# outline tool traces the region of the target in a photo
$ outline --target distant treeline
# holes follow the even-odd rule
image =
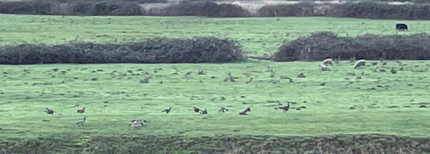
[[[263,17],[286,16],[320,16],[343,17],[368,18],[377,19],[430,19],[430,4],[416,4],[418,0],[414,0],[414,4],[396,5],[374,2],[347,3],[337,4],[316,4],[312,2],[303,2],[295,4],[289,4],[267,5],[262,7],[255,12],[251,12],[238,5],[230,4],[219,4],[209,1],[196,1],[192,0],[175,3],[166,6],[162,6],[145,9],[141,3],[167,3],[167,0],[88,0],[84,1],[80,0],[35,0],[33,1],[18,1],[0,2],[0,13],[11,14],[36,14],[40,15],[44,14],[57,15],[119,15],[124,16],[137,15],[160,16],[195,16],[218,17]]]

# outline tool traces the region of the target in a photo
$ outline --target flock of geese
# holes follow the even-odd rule
[[[144,119],[133,119],[135,120],[131,120],[131,122],[129,125],[129,126],[134,127],[140,127],[144,126],[144,123],[148,123],[148,121]],[[196,107],[193,107],[194,112],[202,114],[208,114],[207,109],[205,109],[203,110]],[[83,118],[83,119],[77,121],[76,124],[78,124],[79,126],[83,126],[87,123],[87,119],[85,115]],[[244,110],[240,112],[239,111],[239,115],[247,115],[247,112],[251,112],[251,109],[248,107]],[[287,105],[278,108],[283,109],[284,112],[288,111],[290,107],[290,102],[287,102]],[[228,109],[224,107],[222,107],[219,109],[219,113],[224,113],[229,110]],[[45,112],[48,114],[54,114],[54,112],[52,109],[46,108]],[[171,112],[172,110],[172,108],[170,107],[161,111],[164,112],[167,114]],[[84,107],[81,109],[77,110],[77,113],[85,113],[85,107]]]
[[[135,120],[131,120],[131,122],[129,125],[129,126],[134,127],[140,127],[144,125],[144,123],[146,123],[149,121],[142,119],[133,119]],[[320,65],[320,66],[322,70],[331,69],[326,65],[332,65],[333,59],[325,59]],[[196,107],[193,107],[193,110],[197,113],[204,114],[208,114],[207,108],[203,110]],[[87,123],[87,119],[85,115],[83,118],[75,123],[79,125],[82,126],[83,126]],[[363,59],[364,60],[360,60],[355,64],[354,68],[355,68],[366,65],[365,64],[365,60]],[[282,109],[284,113],[290,109],[290,101],[289,103],[288,101],[286,106],[279,107],[279,109]],[[247,112],[251,112],[251,110],[248,106],[246,109],[240,112],[239,111],[239,115],[247,115]],[[48,114],[54,114],[54,112],[52,109],[46,108],[45,112]],[[167,114],[171,112],[172,108],[170,107],[161,111],[164,112]],[[224,112],[228,111],[228,109],[224,107],[219,108],[219,112]],[[77,110],[77,113],[84,113],[85,111],[85,107],[84,107],[81,109]]]

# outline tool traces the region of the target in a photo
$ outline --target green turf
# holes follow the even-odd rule
[[[428,103],[428,72],[414,72],[428,67],[424,61],[407,61],[405,71],[400,71],[396,74],[377,72],[372,72],[372,68],[354,70],[349,62],[344,61],[329,72],[319,72],[316,62],[265,63],[205,64],[160,64],[152,65],[130,64],[70,65],[65,64],[57,65],[1,66],[1,72],[8,72],[2,76],[1,113],[2,135],[13,136],[21,136],[42,135],[46,133],[76,133],[119,134],[126,133],[170,135],[239,134],[284,135],[325,135],[343,133],[358,133],[375,132],[393,134],[426,135],[425,131],[430,125],[427,121],[428,111],[424,108],[419,108],[420,103]],[[285,113],[274,109],[279,103],[269,103],[268,100],[280,101],[283,105],[286,101],[295,101],[292,107],[307,106],[302,111],[292,110]],[[126,126],[130,120],[138,118],[148,119],[150,123],[144,129],[138,130]],[[88,126],[80,128],[74,123],[84,116],[88,116]],[[201,115],[193,112],[192,106],[209,109],[209,115]],[[238,77],[237,82],[222,82],[229,72]],[[246,107],[251,107],[252,111],[247,116],[237,114]],[[55,110],[55,115],[48,115],[43,112],[46,106]],[[268,65],[277,72],[274,78],[269,78]],[[149,83],[143,84],[138,81],[147,76],[153,76]],[[223,106],[231,109],[226,114],[218,113],[218,109]],[[292,77],[293,83],[280,79],[281,75]],[[204,68],[208,74],[197,75],[198,68]],[[86,113],[78,114],[75,110],[86,106]],[[172,107],[172,112],[168,114],[162,113],[161,109]],[[346,74],[353,70],[361,79]],[[304,73],[307,78],[296,78],[298,72]],[[248,78],[245,73],[254,79],[247,85]],[[179,70],[178,75],[173,75],[174,67]],[[388,67],[398,65],[390,60]],[[191,75],[183,76],[187,71],[192,71]],[[156,73],[152,71],[157,68],[163,68]],[[126,72],[131,69],[136,75]],[[326,86],[320,86],[321,82],[326,82]],[[221,102],[220,98],[225,96],[226,100]],[[350,110],[350,106],[356,106],[355,110]],[[52,68],[60,68],[55,73]],[[67,71],[63,76],[60,71]],[[41,122],[47,119],[51,122]],[[414,86],[407,86],[409,82]],[[370,90],[373,86],[377,90]],[[143,71],[137,71],[140,67]],[[28,70],[28,74],[22,70]]]
[[[0,15],[0,31],[2,35],[0,38],[0,44],[28,42],[49,43],[60,43],[72,40],[85,41],[121,41],[132,40],[143,37],[165,36],[170,37],[215,36],[220,37],[230,37],[238,40],[244,45],[244,49],[253,55],[261,55],[264,53],[274,53],[283,42],[293,40],[300,36],[305,36],[316,31],[332,31],[344,35],[354,36],[367,33],[382,34],[395,34],[395,23],[400,22],[404,22],[408,24],[409,28],[409,32],[399,32],[402,34],[407,34],[419,32],[429,32],[428,25],[430,21],[425,21],[413,20],[409,21],[395,20],[379,20],[344,18],[318,17],[243,18],[214,18],[192,17],[149,17],[145,16],[129,17],[93,16],[47,16],[25,15]]]
[[[419,108],[419,104],[427,104],[429,100],[428,61],[402,61],[406,70],[393,74],[386,72],[372,72],[375,66],[354,70],[351,62],[343,61],[333,67],[333,71],[321,72],[318,67],[318,62],[299,62],[277,63],[251,60],[243,63],[213,64],[101,64],[83,65],[65,64],[0,66],[0,98],[0,138],[72,135],[85,136],[116,136],[122,134],[129,136],[142,136],[149,135],[167,136],[174,135],[193,137],[224,134],[239,135],[303,136],[317,135],[377,133],[417,136],[427,136],[429,114],[427,108]],[[244,45],[244,49],[254,55],[275,52],[283,40],[292,40],[316,31],[329,30],[345,35],[354,35],[367,33],[384,34],[394,34],[395,20],[377,20],[316,17],[266,18],[211,18],[189,17],[79,17],[8,15],[0,15],[1,43],[6,44],[23,42],[56,43],[70,40],[87,41],[120,41],[143,37],[164,36],[170,37],[215,36],[236,38]],[[279,104],[268,101],[280,101],[283,105],[287,101],[298,102],[291,107],[306,106],[300,111],[293,109],[285,113],[274,109]],[[407,34],[425,31],[428,21],[407,21],[411,31],[402,33]],[[150,122],[143,128],[134,129],[127,126],[131,119],[145,118]],[[209,115],[201,115],[192,111],[193,106],[209,110]],[[89,123],[84,127],[78,127],[75,122],[86,115]],[[228,72],[237,77],[236,82],[224,82]],[[244,116],[237,113],[250,106],[252,112]],[[53,116],[43,112],[46,107],[56,110]],[[139,79],[152,76],[148,84],[140,83]],[[274,78],[269,77],[268,66],[276,72]],[[230,110],[226,113],[218,113],[218,109],[224,106]],[[160,111],[171,106],[173,112],[166,114]],[[386,68],[399,65],[393,61],[388,61]],[[75,111],[86,106],[86,113],[80,114]],[[289,82],[280,76],[290,76],[294,82]],[[197,74],[198,69],[205,69],[206,75]],[[303,72],[307,78],[297,78],[297,74]],[[251,76],[254,81],[246,84]],[[346,74],[354,71],[356,76]],[[193,72],[189,75],[184,76],[187,71]],[[221,102],[220,98],[225,96],[226,100]],[[176,68],[179,74],[173,76]],[[163,68],[154,73],[155,68]],[[321,86],[321,82],[326,82],[326,86]]]

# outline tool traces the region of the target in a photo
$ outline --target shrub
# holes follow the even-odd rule
[[[150,15],[155,15],[178,16],[195,16],[218,17],[243,17],[250,16],[250,13],[246,10],[241,7],[241,6],[230,4],[217,4],[213,2],[208,1],[200,2],[191,2],[185,1],[177,4],[173,4],[161,10],[163,10],[163,14],[152,14]]]
[[[35,1],[16,1],[0,2],[0,13],[17,14],[50,14],[73,15],[144,15],[145,13],[144,9],[136,2],[132,2],[116,0],[98,0],[86,1],[62,2],[51,0],[46,1],[39,0]]]
[[[42,2],[24,1],[4,1],[0,2],[0,13],[9,14],[50,14],[51,10],[52,3],[48,2]]]
[[[422,60],[426,60],[430,59],[430,35],[426,33],[407,35],[378,35],[370,34],[354,37],[342,37],[332,32],[317,32],[307,37],[301,37],[288,43],[282,45],[272,57],[274,61],[314,60],[322,60],[328,57],[337,58],[339,55],[341,58],[348,59],[354,57],[358,58],[363,58],[371,60],[379,59],[381,56],[385,59],[399,59]]]
[[[136,2],[132,2],[110,1],[106,1],[90,2],[79,1],[71,4],[72,10],[70,14],[77,15],[143,15],[145,12],[141,6]]]
[[[290,4],[266,5],[264,6],[259,9],[258,12],[260,15],[261,16],[265,17],[282,16],[313,16],[314,14],[314,5],[313,3],[309,3],[304,2],[295,4]]]
[[[375,19],[430,19],[430,5],[392,5],[380,3],[370,2],[362,2],[360,3],[348,3],[337,5],[333,5],[333,7],[327,11],[326,16],[345,17],[370,18]]]
[[[80,1],[83,2],[93,2],[91,3],[97,2],[104,1],[106,0],[34,0],[32,1],[41,2],[49,2],[53,3],[57,2],[62,3],[69,3],[69,4]],[[166,3],[169,1],[165,0],[112,0],[111,1],[125,2],[129,2],[146,3]]]
[[[258,11],[259,15],[264,17],[281,16],[322,16],[345,17],[367,18],[380,19],[430,19],[430,5],[426,4],[416,4],[394,5],[389,4],[385,3],[369,2],[349,3],[337,4],[318,4],[306,2],[302,2],[297,4],[288,4],[268,5],[261,7]]]
[[[104,43],[78,42],[54,45],[38,44],[30,44],[8,45],[0,47],[0,64],[26,64],[49,63],[182,63],[231,62],[238,61],[243,59],[241,46],[236,41],[228,39],[221,39],[213,37],[195,37],[191,39],[176,39],[160,38],[144,39],[137,42],[115,43]]]

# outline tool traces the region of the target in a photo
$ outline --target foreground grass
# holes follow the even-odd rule
[[[403,61],[405,70],[394,74],[387,72],[373,72],[375,66],[354,70],[349,62],[344,61],[334,66],[334,71],[324,72],[318,71],[317,62],[272,63],[253,61],[255,62],[224,64],[168,64],[144,65],[140,64],[60,65],[26,65],[16,66],[4,65],[0,67],[2,73],[0,110],[1,132],[0,137],[5,138],[70,135],[79,136],[112,136],[124,135],[143,136],[147,135],[168,136],[212,136],[221,134],[234,135],[305,136],[324,136],[336,134],[374,133],[417,136],[428,136],[427,130],[430,124],[427,119],[429,114],[426,108],[418,108],[422,104],[428,104],[429,96],[428,61]],[[127,126],[131,119],[143,118],[149,120],[149,125],[137,130]],[[290,111],[284,113],[273,108],[279,107],[278,102],[271,101],[278,101],[283,104],[287,101],[297,102]],[[78,127],[75,122],[86,115],[89,123],[84,127]],[[193,106],[209,110],[209,115],[200,115],[192,110]],[[236,82],[223,82],[229,72],[238,78]],[[253,111],[244,116],[237,113],[249,106]],[[147,76],[153,77],[146,85],[138,81]],[[46,107],[52,108],[55,112],[52,116],[43,112]],[[218,109],[223,106],[231,109],[226,113],[218,113]],[[166,114],[160,111],[171,106],[173,112]],[[393,61],[389,61],[386,67],[400,67]],[[86,107],[86,112],[82,114],[76,113],[76,109]],[[277,73],[274,77],[270,78],[269,66]],[[197,75],[197,69],[204,69],[207,74]],[[279,77],[288,76],[293,78],[293,83]],[[304,73],[307,78],[296,78],[297,73]],[[354,72],[358,75],[345,75],[349,72]],[[293,109],[302,106],[307,108],[300,110]],[[246,84],[251,76],[254,81]],[[326,82],[326,86],[321,86],[321,82]],[[162,68],[156,73],[152,70]],[[185,77],[187,71],[193,72]],[[178,74],[173,76],[176,68]],[[355,79],[359,75],[363,79]],[[58,71],[51,70],[58,67]],[[222,102],[221,97],[226,97]]]
[[[21,43],[24,41],[35,43],[63,43],[71,40],[86,41],[125,41],[145,37],[153,37],[157,36],[176,37],[210,36],[227,37],[236,39],[244,45],[244,49],[253,55],[261,55],[265,53],[270,54],[276,51],[283,41],[293,40],[300,36],[304,36],[316,31],[333,31],[342,35],[348,35],[353,36],[367,33],[382,34],[395,34],[395,23],[403,21],[393,20],[377,20],[345,18],[317,17],[292,17],[270,18],[213,18],[191,17],[123,17],[101,16],[45,16],[23,15],[4,15],[3,13],[0,17],[0,31],[2,35],[0,38],[0,44]],[[399,32],[402,34],[407,34],[421,32],[429,32],[427,26],[430,21],[413,20],[405,22],[409,25],[409,32]]]

